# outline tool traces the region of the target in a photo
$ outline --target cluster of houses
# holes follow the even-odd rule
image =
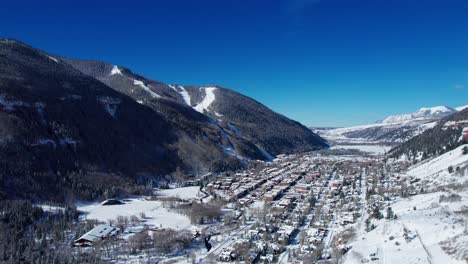
[[[237,201],[242,205],[248,204],[260,198],[266,201],[274,201],[280,198],[288,189],[292,187],[299,193],[307,193],[310,189],[310,182],[311,182],[320,177],[320,173],[312,171],[306,173],[304,169],[300,169],[301,173],[296,173],[292,172],[287,169],[268,168],[254,175],[254,173],[239,173],[231,177],[220,178],[208,184],[206,188],[209,193],[215,196],[221,197],[230,202]],[[297,184],[301,179],[305,179],[303,183]],[[255,194],[249,196],[254,190]]]
[[[318,204],[328,196],[323,194],[329,191],[326,186],[330,183],[330,177],[321,177],[322,174],[332,174],[332,163],[321,164],[321,172],[317,171],[317,160],[306,160],[302,157],[297,159],[278,162],[281,166],[268,167],[261,171],[252,174],[259,175],[265,175],[260,177],[247,176],[254,182],[260,182],[256,187],[247,191],[236,203],[243,205],[249,205],[254,202],[260,202],[268,204],[265,215],[248,230],[231,245],[223,248],[218,260],[222,262],[243,260],[247,263],[276,263],[289,246],[298,247],[299,233],[305,233],[306,237],[299,247],[299,252],[303,254],[309,254],[315,250],[317,244],[321,243],[328,234],[327,223],[323,221],[315,230],[312,226],[315,217],[315,207],[314,203]],[[233,179],[221,179],[214,182],[210,187],[210,191],[218,193],[225,191],[229,194],[233,193],[240,188]],[[235,246],[243,243],[248,243],[249,250],[242,259]],[[242,177],[238,177],[236,182],[244,182],[239,186],[252,186]],[[229,197],[227,194],[222,197]]]
[[[237,217],[244,216],[246,222],[239,232],[215,255],[220,262],[230,262],[243,261],[247,263],[277,263],[280,259],[284,263],[301,263],[302,257],[315,253],[321,247],[325,253],[319,254],[320,258],[328,258],[330,249],[326,247],[338,246],[343,249],[342,254],[347,252],[346,241],[334,239],[334,234],[350,225],[356,224],[356,220],[362,211],[363,195],[367,188],[383,188],[393,185],[397,179],[385,177],[381,172],[382,164],[359,162],[354,160],[344,161],[327,160],[307,155],[292,155],[281,157],[259,169],[255,169],[229,176],[216,178],[205,186],[206,192],[212,196],[224,199]],[[90,246],[98,241],[117,236],[119,229],[108,225],[98,225],[74,242],[74,246]],[[378,196],[369,198],[369,203],[380,207],[384,201]],[[249,213],[255,209],[262,212],[255,215]],[[286,255],[293,251],[295,252],[294,257]]]

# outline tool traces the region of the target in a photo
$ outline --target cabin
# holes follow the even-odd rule
[[[118,228],[111,226],[103,224],[102,224],[95,227],[79,238],[74,241],[73,245],[79,247],[89,247],[93,246],[96,242],[106,239],[114,237],[118,234],[119,230]]]

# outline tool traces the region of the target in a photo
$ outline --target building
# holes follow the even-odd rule
[[[102,224],[95,227],[79,238],[74,241],[73,245],[75,246],[84,247],[88,247],[92,246],[95,242],[99,241],[113,237],[118,234],[119,230],[118,228],[103,224]]]
[[[468,141],[468,129],[465,129],[463,132],[463,136],[462,136],[464,141]]]

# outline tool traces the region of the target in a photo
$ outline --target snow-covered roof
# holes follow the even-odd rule
[[[114,227],[108,225],[102,224],[95,227],[91,230],[76,240],[75,239],[75,243],[78,243],[86,241],[92,243],[98,240],[100,240],[114,235],[118,233],[118,228]]]

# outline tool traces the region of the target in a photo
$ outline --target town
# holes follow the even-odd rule
[[[374,219],[394,217],[390,207],[385,207],[389,201],[400,195],[413,195],[417,193],[416,181],[402,189],[400,173],[410,165],[406,162],[395,162],[388,165],[381,155],[371,155],[366,153],[326,151],[303,154],[281,155],[271,162],[258,162],[245,171],[233,174],[206,175],[198,180],[185,182],[185,187],[175,186],[171,189],[158,189],[153,196],[139,199],[140,204],[149,204],[126,216],[121,215],[126,211],[126,205],[137,207],[136,200],[110,199],[98,205],[79,207],[89,223],[94,216],[102,223],[74,241],[74,246],[85,252],[92,252],[105,259],[117,259],[121,262],[136,263],[142,260],[157,263],[219,263],[223,262],[262,263],[337,263],[351,248],[348,242],[356,237],[356,230],[362,228],[369,230],[375,228]],[[159,210],[188,219],[176,226],[171,222],[177,222],[176,218],[165,219],[152,214]],[[364,261],[378,261],[379,254],[361,258]]]

